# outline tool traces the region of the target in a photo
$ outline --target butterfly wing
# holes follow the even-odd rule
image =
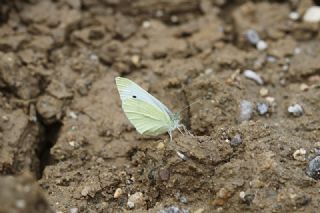
[[[171,120],[167,113],[164,112],[157,107],[149,103],[139,99],[135,98],[128,98],[123,101],[122,107],[125,113],[129,120],[137,130],[140,134],[152,136],[156,136],[163,133],[168,132],[171,125]]]
[[[135,98],[139,100],[141,100],[150,104],[156,107],[156,108],[160,108],[160,110],[168,114],[168,115],[171,119],[173,117],[173,113],[163,104],[156,98],[150,94],[138,85],[132,81],[126,78],[119,77],[115,77],[116,83],[122,102],[129,98]]]

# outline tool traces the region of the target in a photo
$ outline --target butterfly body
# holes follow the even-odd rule
[[[128,79],[120,77],[116,77],[116,82],[117,88],[119,92],[122,103],[122,107],[127,117],[140,134],[145,135],[152,136],[156,136],[162,134],[166,132],[170,135],[170,140],[172,140],[172,132],[177,128],[181,127],[179,115],[173,113],[163,104],[157,99],[150,94],[142,88],[132,81]]]

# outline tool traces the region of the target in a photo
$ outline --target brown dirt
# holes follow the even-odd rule
[[[290,11],[298,11],[301,15],[314,2],[310,1],[239,1],[203,0],[199,1],[181,0],[138,0],[134,1],[116,0],[93,0],[4,1],[0,6],[0,174],[7,177],[0,177],[1,192],[0,201],[9,205],[1,205],[0,212],[157,212],[161,210],[177,212],[317,212],[320,207],[319,189],[320,183],[316,176],[312,179],[306,172],[310,160],[320,154],[320,25],[294,21],[288,18]],[[170,144],[167,134],[156,137],[145,137],[138,134],[124,115],[114,80],[115,76],[123,76],[133,80],[153,94],[175,112],[191,104],[190,108],[182,111],[182,121],[195,136],[182,135],[176,131]],[[239,105],[244,99],[254,103],[270,103],[269,112],[262,116],[255,109],[249,122],[239,120]],[[268,50],[259,51],[247,41],[244,35],[248,29],[254,29],[268,44]],[[264,85],[259,85],[241,74],[246,69],[251,69],[263,77]],[[304,113],[299,117],[291,116],[287,110],[288,106],[298,103],[303,107]],[[34,190],[22,192],[19,184],[31,184]],[[268,94],[260,94],[261,88],[267,88]],[[33,181],[25,172],[31,173],[37,180]],[[131,210],[128,206],[128,201],[136,204]],[[175,150],[180,151],[184,158],[179,157]],[[299,148],[307,152],[299,155]],[[242,143],[235,145],[240,136]],[[26,205],[21,209],[21,199]]]

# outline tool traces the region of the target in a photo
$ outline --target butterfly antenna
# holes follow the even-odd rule
[[[190,104],[182,109],[178,112],[179,114],[186,109],[190,108],[191,106],[201,101],[202,100],[198,100],[196,101],[195,101]]]

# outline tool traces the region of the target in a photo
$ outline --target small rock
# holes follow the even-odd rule
[[[195,209],[194,213],[202,213],[206,210],[204,208],[200,208],[196,210]]]
[[[257,49],[262,51],[263,50],[267,49],[268,47],[268,45],[265,41],[261,40],[256,44],[256,47]]]
[[[86,196],[88,195],[91,189],[89,186],[85,186],[81,192],[81,195],[85,197]]]
[[[2,120],[6,122],[7,121],[9,121],[9,117],[5,115],[3,115],[2,118]]]
[[[214,201],[213,200],[213,205],[216,206],[223,206],[227,200],[231,197],[231,195],[230,191],[224,188],[221,188],[218,192]]]
[[[272,63],[274,63],[278,60],[273,56],[267,56],[266,59],[266,61]]]
[[[176,151],[177,154],[179,158],[181,158],[183,160],[187,160],[187,158],[184,154],[179,151]]]
[[[316,156],[316,157],[312,159],[309,163],[306,173],[309,176],[317,180],[319,180],[320,178],[320,156]]]
[[[179,200],[181,201],[179,202],[186,204],[188,202],[186,197],[185,196],[181,196]]]
[[[260,40],[260,38],[258,34],[255,30],[251,29],[249,31],[248,29],[245,33],[246,38],[251,44],[256,45]]]
[[[143,206],[145,205],[145,201],[143,197],[143,193],[141,192],[137,192],[129,196],[127,204],[128,208],[131,208],[129,209],[136,207],[138,208]]]
[[[140,57],[137,55],[133,55],[131,58],[131,60],[132,64],[138,67],[140,63]]]
[[[300,90],[302,91],[306,91],[310,88],[309,87],[307,84],[303,83],[300,85]]]
[[[19,209],[24,209],[26,206],[26,201],[21,199],[20,199],[16,201],[16,207]]]
[[[240,115],[239,117],[240,121],[246,121],[251,119],[253,111],[253,105],[254,107],[253,103],[250,102],[246,100],[242,100],[240,103]]]
[[[168,181],[170,178],[170,172],[169,170],[164,168],[165,169],[160,169],[158,172],[158,174],[159,178],[163,181]]]
[[[293,158],[296,160],[300,161],[304,161],[306,160],[305,156],[306,154],[306,150],[302,148],[301,148],[297,150],[293,153]]]
[[[115,197],[116,199],[120,197],[123,193],[122,189],[121,188],[117,188],[115,191],[114,195],[114,199]]]
[[[128,201],[127,204],[128,208],[130,209],[134,208],[134,203],[130,201]]]
[[[77,119],[77,116],[75,112],[71,111],[69,113],[69,117],[73,119]]]
[[[171,206],[167,208],[162,210],[158,211],[158,213],[189,213],[189,210],[185,209],[180,209],[179,207],[173,206]]]
[[[293,11],[289,13],[289,18],[294,21],[298,20],[300,18],[300,14],[298,12],[294,11]]]
[[[253,80],[258,84],[260,85],[264,85],[262,84],[264,83],[262,79],[258,74],[251,70],[245,70],[243,74],[246,78]]]
[[[269,96],[265,98],[267,102],[271,105],[273,105],[275,102],[275,98],[270,96]]]
[[[151,22],[149,21],[143,21],[142,26],[144,28],[150,28],[151,24]]]
[[[246,195],[244,191],[241,191],[239,194],[240,198],[243,200],[245,196]]]
[[[302,115],[303,115],[303,107],[302,109],[301,105],[297,104],[295,104],[288,107],[288,112],[294,116],[298,117]]]
[[[159,150],[163,149],[165,146],[166,145],[162,142],[160,142],[159,144],[158,142],[157,149]]]
[[[316,22],[320,22],[320,6],[310,6],[312,7],[308,8],[304,15],[303,20],[306,22],[311,22],[315,23]]]
[[[260,94],[260,96],[264,97],[268,95],[269,92],[267,88],[261,88],[259,92]]]
[[[78,208],[71,208],[70,211],[70,213],[78,213]]]
[[[255,196],[253,195],[255,194],[247,193],[243,192],[245,191],[241,191],[239,195],[241,200],[248,205],[250,205],[250,202],[251,204]]]
[[[269,109],[269,105],[266,103],[257,103],[257,108],[259,115],[263,115],[267,113]]]
[[[231,140],[230,142],[230,146],[234,147],[239,146],[243,142],[240,134],[236,134]]]

